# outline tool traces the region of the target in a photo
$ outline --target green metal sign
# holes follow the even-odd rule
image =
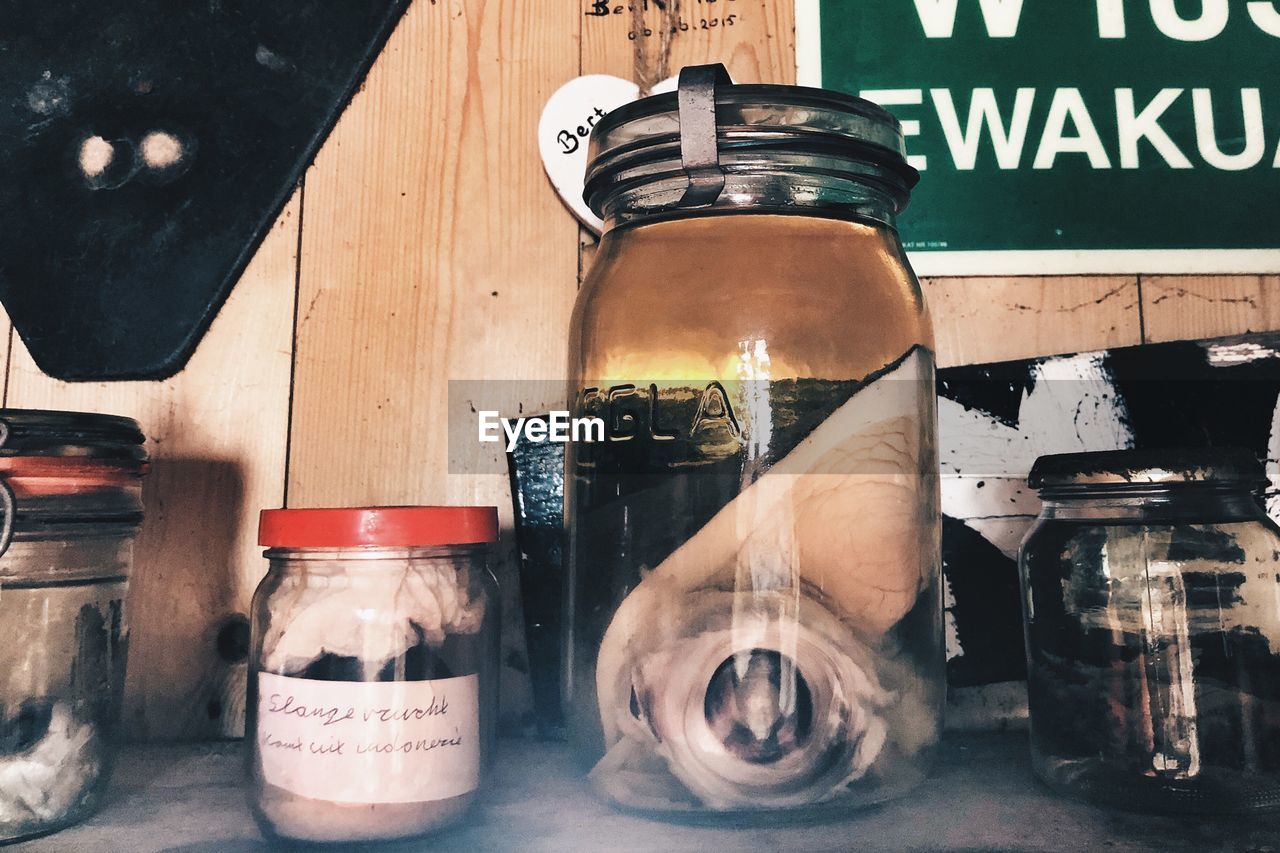
[[[899,229],[920,274],[1161,273],[1280,273],[1280,0],[797,0],[798,82],[862,95],[889,108],[902,120],[912,160],[923,176]]]

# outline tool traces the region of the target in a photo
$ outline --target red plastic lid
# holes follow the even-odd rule
[[[259,545],[270,547],[305,548],[379,546],[400,547],[486,543],[498,540],[497,507],[465,506],[401,506],[388,507],[289,509],[271,509],[260,511]]]

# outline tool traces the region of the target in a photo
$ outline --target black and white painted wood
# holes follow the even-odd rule
[[[1040,510],[1038,496],[1026,487],[1026,477],[1037,456],[1053,453],[1139,448],[1230,446],[1245,447],[1267,462],[1267,508],[1274,519],[1280,517],[1280,334],[1270,333],[1225,339],[1171,343],[948,369],[939,372],[940,443],[942,460],[943,556],[947,590],[946,617],[952,725],[986,727],[1025,717],[1024,664],[1016,559],[1019,544]]]

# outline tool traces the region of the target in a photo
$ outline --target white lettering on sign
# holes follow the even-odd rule
[[[988,34],[991,38],[1010,38],[1016,36],[1024,0],[979,0],[981,11]],[[958,9],[958,0],[915,0],[915,6],[926,36],[930,38],[952,38]]]
[[[1259,164],[1265,155],[1266,143],[1260,90],[1256,88],[1243,89],[1241,95],[1244,118],[1245,142],[1242,150],[1235,154],[1224,154],[1217,141],[1213,111],[1212,91],[1208,89],[1196,88],[1192,92],[1198,149],[1201,155],[1210,166],[1227,171],[1236,171],[1249,169]]]
[[[1099,37],[1105,39],[1125,39],[1127,34],[1124,12],[1124,0],[1097,0],[1097,11],[1099,23]]]
[[[797,82],[846,89],[887,106],[902,123],[911,165],[931,176],[923,186],[930,213],[907,212],[903,224],[913,262],[934,275],[1072,273],[1272,273],[1280,262],[1267,191],[1280,171],[1280,107],[1272,58],[1280,44],[1280,0],[1074,0],[1038,3],[985,0],[916,0],[893,3],[796,0]],[[1041,198],[1022,227],[1004,231],[983,219],[988,195],[1005,203]],[[1057,198],[1071,196],[1083,192],[1118,192],[1123,202],[1091,219]],[[1192,229],[1176,210],[1198,192],[1205,226]],[[891,55],[857,48],[872,43],[897,45]],[[1128,212],[1145,204],[1153,214],[1138,223]],[[1124,179],[1115,185],[1104,183],[1109,171]],[[1221,182],[1221,192],[1202,195]]]
[[[1037,154],[1033,163],[1033,169],[1051,169],[1060,153],[1084,153],[1094,169],[1108,169],[1111,165],[1108,155],[1079,89],[1073,88],[1060,88],[1055,93]],[[1066,135],[1066,124],[1069,119],[1076,129],[1075,135]]]
[[[1199,17],[1190,20],[1182,17],[1178,12],[1176,0],[1150,0],[1150,9],[1153,20],[1162,33],[1170,38],[1181,41],[1196,42],[1205,41],[1215,38],[1223,32],[1229,19],[1229,7],[1228,0],[1201,0],[1201,13]]]
[[[1200,0],[1200,15],[1194,18],[1184,18],[1179,12],[1179,0],[1150,0],[1149,8],[1152,21],[1161,33],[1175,40],[1191,42],[1203,42],[1215,38],[1223,33],[1230,19],[1230,0]],[[1096,0],[1100,37],[1106,39],[1122,39],[1126,37],[1125,0]],[[1245,7],[1253,22],[1263,33],[1280,38],[1280,11],[1275,0],[1250,0]]]
[[[1133,89],[1116,89],[1116,103],[1121,169],[1136,169],[1140,167],[1139,143],[1144,139],[1149,142],[1171,167],[1177,169],[1190,169],[1194,166],[1159,124],[1159,120],[1168,109],[1182,94],[1183,89],[1171,88],[1162,89],[1140,112],[1136,111]]]
[[[1275,37],[1280,37],[1280,10],[1274,0],[1251,0],[1246,7],[1253,22],[1262,32]]]
[[[1021,88],[1017,91],[1011,120],[1007,131],[1001,117],[994,90],[987,87],[973,90],[965,129],[961,130],[957,112],[949,89],[931,89],[931,96],[956,168],[962,171],[975,169],[984,126],[988,129],[995,151],[1000,169],[1012,170],[1019,167],[1030,121],[1035,92],[1033,88]]]
[[[1139,108],[1135,88],[1114,88],[1115,137],[1101,135],[1093,118],[1101,104],[1086,101],[1079,88],[1063,87],[1048,91],[1049,111],[1042,126],[1032,126],[1032,107],[1040,92],[1033,88],[1018,88],[1010,106],[1007,93],[990,88],[973,88],[963,121],[950,88],[928,89],[937,124],[931,127],[924,118],[901,117],[904,137],[920,137],[940,128],[957,171],[976,170],[984,150],[991,150],[1001,170],[1020,169],[1029,134],[1039,134],[1032,166],[1042,170],[1052,169],[1060,155],[1084,155],[1092,169],[1141,168],[1142,143],[1148,143],[1170,168],[1182,170],[1208,167],[1225,171],[1242,171],[1262,165],[1271,146],[1259,88],[1240,89],[1243,135],[1215,125],[1212,91],[1196,88],[1187,99],[1182,88],[1163,88]],[[1172,40],[1203,43],[1222,35],[1231,18],[1228,0],[1149,0],[1145,4],[1150,26]],[[975,0],[914,0],[914,8],[927,39],[952,39],[962,2],[972,10]],[[1018,34],[1023,8],[1023,0],[976,0],[989,38],[1012,38]],[[1133,0],[1094,0],[1100,39],[1125,39],[1129,34]],[[1280,38],[1280,0],[1250,0],[1242,5],[1253,25],[1265,34]],[[862,90],[861,96],[891,108],[925,106],[924,88],[885,88]],[[1165,120],[1171,127],[1194,126],[1199,160],[1194,162],[1165,129]],[[908,155],[909,164],[924,172],[929,166],[924,155]],[[1280,168],[1280,140],[1276,140],[1273,168]],[[1242,139],[1239,151],[1232,146]]]
[[[478,786],[480,757],[478,675],[423,681],[377,682],[322,681],[262,673],[258,674],[257,751],[264,781],[303,797],[346,803],[408,803],[448,799],[473,791]]]
[[[1093,169],[1112,169],[1114,150],[1123,169],[1140,168],[1140,143],[1147,141],[1172,169],[1192,169],[1197,166],[1173,140],[1160,124],[1176,108],[1192,111],[1201,165],[1229,172],[1245,170],[1261,165],[1269,148],[1260,89],[1241,89],[1242,123],[1243,135],[1227,131],[1220,140],[1214,116],[1212,90],[1194,89],[1190,100],[1182,98],[1183,88],[1162,88],[1139,111],[1133,88],[1115,88],[1116,139],[1102,137],[1080,90],[1072,87],[1054,89],[1044,126],[1032,126],[1033,108],[1039,93],[1035,88],[1017,88],[1011,107],[1007,96],[1002,100],[992,88],[974,88],[963,122],[951,89],[929,89],[930,101],[956,170],[974,171],[988,143],[1000,170],[1016,170],[1021,166],[1029,135],[1039,133],[1033,169],[1052,169],[1060,155],[1083,154]],[[862,90],[861,96],[888,106],[921,106],[922,92],[917,89]],[[905,136],[920,136],[926,127],[920,119],[902,119]],[[911,156],[908,162],[921,171],[928,169],[927,157]],[[1244,140],[1238,152],[1224,151],[1223,141]],[[1280,144],[1272,166],[1280,169]]]

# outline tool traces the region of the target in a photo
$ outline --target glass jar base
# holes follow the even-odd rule
[[[85,795],[76,806],[54,818],[45,820],[35,819],[21,823],[7,824],[0,823],[0,847],[30,841],[54,834],[89,819],[99,810],[101,798],[100,786],[95,785],[93,791]]]
[[[631,799],[623,800],[618,795],[596,788],[596,795],[619,811],[640,817],[693,826],[713,826],[756,827],[816,824],[846,820],[856,813],[905,796],[920,786],[928,778],[929,766],[922,763],[915,771],[900,771],[893,782],[880,781],[873,785],[857,786],[842,796],[823,802],[784,808],[712,809],[702,804],[691,802],[685,804],[674,802],[660,806]]]
[[[1280,810],[1280,774],[1256,774],[1229,768],[1207,768],[1193,779],[1173,779],[1142,775],[1136,772],[1131,765],[1122,765],[1096,758],[1084,759],[1066,759],[1036,756],[1035,761],[1037,777],[1056,792],[1104,806],[1135,812],[1187,815],[1248,815]]]
[[[348,847],[353,844],[395,845],[414,841],[457,825],[469,810],[475,797],[475,792],[444,800],[415,803],[378,803],[374,804],[342,803],[305,798],[265,784],[260,800],[252,803],[255,819],[263,836],[270,841],[284,845]]]

